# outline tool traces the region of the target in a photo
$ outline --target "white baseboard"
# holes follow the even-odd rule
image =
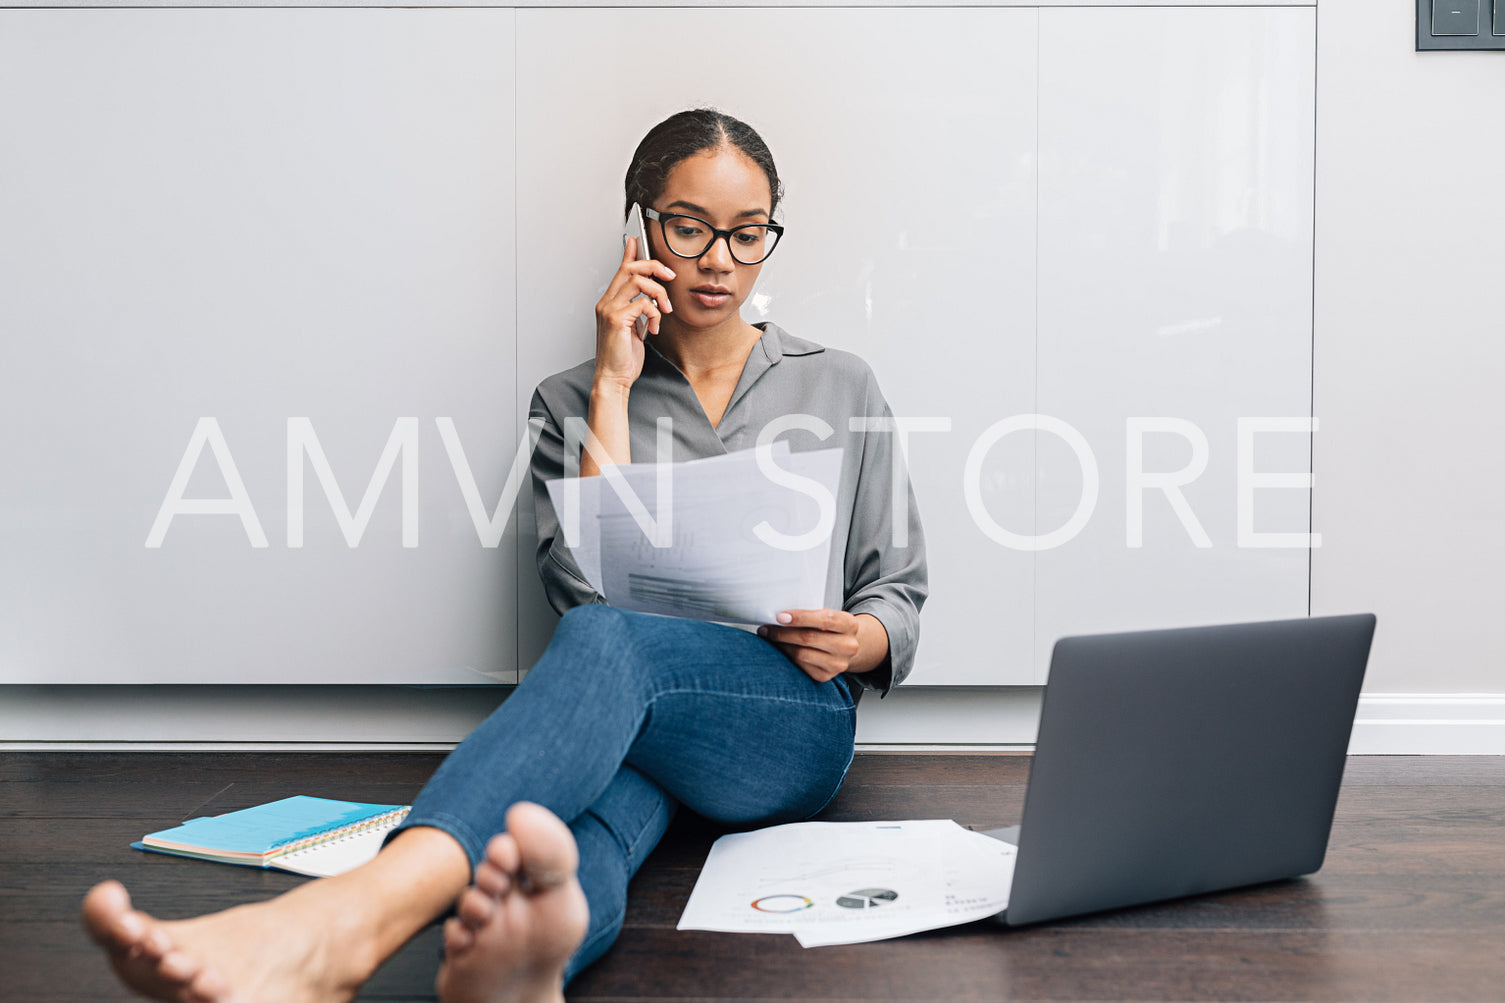
[[[908,747],[920,751],[934,751],[943,748],[955,751],[993,750],[1032,751],[1036,736],[1044,687],[916,687],[900,687],[883,699],[871,692],[863,696],[858,713],[857,741],[860,749],[890,751]]]
[[[0,750],[355,751],[441,751],[450,748],[473,729],[509,690],[489,687],[444,688],[307,686],[5,686],[0,687]],[[867,693],[859,710],[858,745],[862,751],[1029,751],[1035,742],[1042,687],[902,687],[884,700]],[[1369,694],[1362,697],[1349,749],[1352,754],[1429,755],[1505,755],[1505,693]]]
[[[1505,693],[1417,694],[1391,693],[1362,695],[1349,750],[1351,754],[1425,755],[1505,755]]]
[[[1029,687],[997,688],[976,687],[964,690],[933,688],[897,691],[883,702],[865,700],[859,715],[858,740],[876,748],[923,746],[939,748],[1033,749],[1043,688]],[[1505,755],[1505,693],[1437,694],[1387,693],[1362,695],[1349,746],[1350,755]]]

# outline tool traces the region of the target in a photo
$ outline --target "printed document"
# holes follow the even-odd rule
[[[606,467],[598,477],[555,479],[546,483],[563,535],[585,577],[611,606],[651,613],[730,623],[773,623],[781,610],[823,608],[843,450],[839,448],[792,453],[786,440],[764,446],[681,463],[635,463]]]
[[[1016,852],[1015,846],[965,829],[948,819],[850,823],[802,822],[720,837],[713,846],[677,928],[794,935],[804,947],[869,942],[968,922],[997,914],[1007,906]]]

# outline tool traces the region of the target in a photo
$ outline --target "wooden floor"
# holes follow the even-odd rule
[[[1356,757],[1349,760],[1326,864],[1314,877],[1014,931],[978,924],[875,944],[803,950],[788,936],[677,932],[674,927],[715,831],[683,813],[633,885],[626,929],[612,952],[572,985],[572,1000],[722,999],[731,1000],[1505,1000],[1505,758]],[[378,802],[409,802],[440,757],[424,754],[0,753],[0,999],[22,1003],[123,998],[75,923],[77,900],[91,884],[110,875],[125,880],[141,907],[165,917],[180,917],[272,896],[303,878],[135,852],[128,842],[190,816],[230,810],[300,792]],[[1020,756],[864,755],[824,819],[948,818],[983,828],[1018,822],[1029,763]],[[387,964],[362,999],[427,1001],[437,961],[437,930],[428,931]]]

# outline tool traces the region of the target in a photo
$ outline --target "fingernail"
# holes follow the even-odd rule
[[[768,627],[765,625],[757,627],[757,633],[761,636],[766,636],[768,632]]]
[[[789,613],[778,613],[778,619],[780,623],[787,624],[791,622],[792,618]]]

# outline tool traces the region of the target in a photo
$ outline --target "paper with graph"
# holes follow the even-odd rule
[[[714,843],[677,927],[683,929],[794,934],[804,947],[870,942],[972,921],[996,914],[1007,906],[1016,847],[965,829],[948,819],[849,823],[803,822],[724,836]]]
[[[636,463],[607,467],[599,477],[553,479],[546,484],[565,540],[587,580],[613,606],[650,613],[732,623],[773,623],[781,610],[823,608],[843,451],[839,448],[794,453],[783,439],[767,446],[677,463]]]

